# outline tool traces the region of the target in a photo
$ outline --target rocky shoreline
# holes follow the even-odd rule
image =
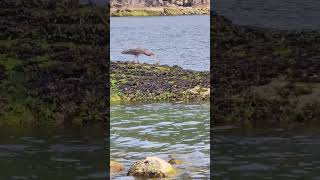
[[[212,122],[216,125],[223,124],[238,124],[250,128],[254,127],[297,126],[319,124],[320,114],[320,54],[319,50],[320,44],[320,31],[314,31],[297,32],[293,31],[283,31],[246,26],[242,26],[236,25],[222,16],[216,15],[212,16],[211,43],[212,41],[211,50],[212,54],[211,67],[211,82],[212,86],[211,103]]]
[[[158,102],[162,101],[171,102],[183,101],[188,102],[208,101],[210,96],[209,72],[201,72],[182,69],[181,67],[177,66],[158,65],[148,64],[139,64],[131,62],[118,62],[111,62],[110,74],[111,88],[111,103],[150,102]]]
[[[110,16],[118,17],[129,16],[168,16],[187,15],[209,15],[210,11],[209,7],[149,7],[151,8],[145,7],[141,8],[137,7],[138,8],[120,8],[122,9],[115,8],[111,8],[110,12]]]
[[[87,125],[107,122],[109,100],[107,94],[109,90],[107,86],[108,68],[108,37],[107,8],[94,6],[82,5],[71,7],[62,0],[52,1],[33,0],[35,1],[19,0],[15,1],[0,1],[0,11],[3,16],[0,22],[1,29],[0,34],[0,125],[27,126],[41,126],[56,125],[60,126],[79,125]]]
[[[110,15],[119,17],[124,16],[163,16],[184,15],[191,15],[210,14],[210,0],[138,0],[140,1],[134,0],[111,0],[110,3],[111,10],[110,11]]]
[[[0,11],[4,18],[0,22],[0,124],[44,126],[50,124],[58,125],[79,124],[83,125],[106,121],[105,117],[108,117],[108,72],[108,35],[107,8],[80,5],[78,9],[72,9],[61,1],[48,2],[39,0],[31,1],[0,1]],[[233,123],[251,127],[263,125],[282,126],[317,124],[320,117],[320,90],[320,52],[320,35],[318,31],[295,32],[236,25],[222,16],[212,15],[211,46],[212,57],[211,62],[211,105],[212,121],[216,124]],[[195,72],[176,67],[118,62],[112,62],[111,67],[111,102],[186,101],[199,101],[208,99],[209,81],[209,72]]]

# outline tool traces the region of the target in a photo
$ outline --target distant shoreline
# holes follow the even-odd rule
[[[113,17],[117,17],[136,16],[167,16],[188,15],[209,15],[210,13],[210,8],[208,7],[129,7],[127,8],[111,8],[110,12],[110,16]]]

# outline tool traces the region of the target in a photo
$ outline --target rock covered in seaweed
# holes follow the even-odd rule
[[[163,178],[173,176],[176,174],[176,170],[167,162],[157,157],[146,157],[145,159],[138,161],[131,166],[127,175],[130,176],[144,177],[153,178]]]
[[[313,101],[320,98],[310,98],[316,97],[319,91],[320,83],[320,63],[316,48],[320,47],[320,31],[298,31],[280,30],[249,26],[238,25],[222,16],[216,14],[211,17],[212,24],[211,35],[213,57],[211,60],[211,81],[212,87],[211,92],[211,113],[215,115],[211,117],[211,121],[217,124],[235,124],[240,123],[249,129],[253,127],[280,126],[286,127],[294,125],[301,127],[301,123],[309,124],[318,120],[320,116],[319,108],[320,102]]]
[[[70,125],[74,124],[83,125],[98,123],[104,124],[107,116],[107,89],[105,77],[108,71],[108,56],[106,52],[109,47],[106,40],[109,36],[106,10],[110,9],[106,7],[82,5],[76,10],[70,10],[65,0],[46,1],[40,0],[18,0],[16,1],[0,1],[0,12],[6,15],[1,18],[0,26],[1,28],[0,39],[0,118],[2,124],[35,126]]]
[[[210,80],[208,71],[195,71],[183,69],[178,66],[158,65],[141,63],[123,62],[118,61],[116,62],[111,62],[110,72],[111,86],[111,102],[129,101],[134,102],[166,101],[176,102],[177,101],[205,101],[209,100],[210,92]]]

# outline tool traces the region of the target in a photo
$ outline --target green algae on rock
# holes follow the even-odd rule
[[[103,122],[107,116],[107,98],[106,92],[108,92],[106,76],[108,69],[107,38],[108,34],[107,13],[105,7],[81,5],[76,9],[70,9],[63,0],[49,1],[35,0],[31,1],[25,0],[17,0],[15,1],[0,1],[0,11],[4,15],[0,23],[1,28],[0,37],[0,125],[20,125],[37,126],[78,124],[83,125]]]
[[[145,159],[138,161],[133,164],[129,170],[127,174],[129,176],[145,177],[150,178],[164,178],[173,176],[176,174],[176,170],[167,162],[157,157],[146,157]]]
[[[205,72],[188,70],[183,69],[177,66],[158,65],[148,64],[138,64],[130,62],[121,62],[111,62],[111,72],[110,76],[111,82],[111,103],[124,102],[146,102],[169,101],[173,102],[176,101],[208,101],[210,95],[209,91],[210,86],[209,81],[209,72]]]
[[[316,123],[316,119],[320,119],[320,111],[315,108],[319,106],[320,63],[318,49],[320,46],[320,31],[285,31],[247,26],[240,26],[233,23],[224,17],[215,14],[212,18],[213,27],[211,36],[213,44],[211,47],[214,54],[211,63],[211,81],[212,85],[211,104],[212,120],[217,124],[241,124],[246,127],[250,128],[254,127],[279,126],[286,126]]]

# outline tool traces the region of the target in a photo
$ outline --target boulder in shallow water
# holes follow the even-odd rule
[[[157,157],[146,157],[145,159],[138,161],[131,166],[127,175],[130,176],[146,177],[153,178],[163,178],[172,176],[176,174],[176,170],[167,162]]]
[[[119,172],[123,170],[124,170],[124,166],[122,164],[115,161],[110,161],[110,172],[113,173]]]

